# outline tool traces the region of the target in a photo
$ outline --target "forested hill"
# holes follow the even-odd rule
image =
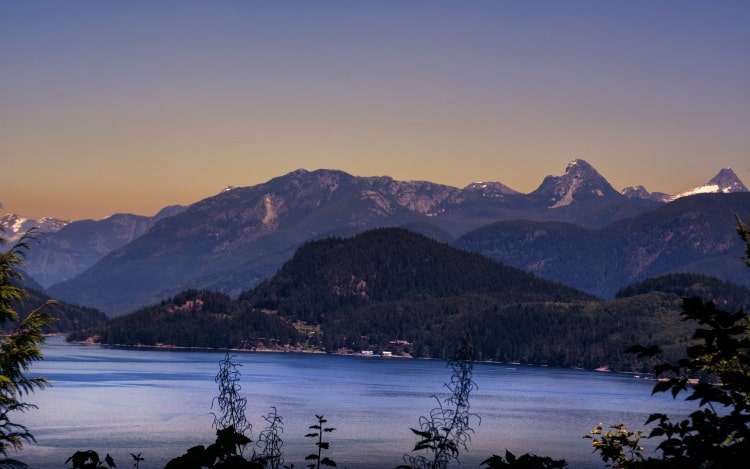
[[[278,311],[283,315],[319,324],[324,313],[390,301],[419,301],[470,295],[478,295],[501,299],[504,303],[592,301],[595,297],[555,282],[544,280],[513,267],[504,265],[478,254],[466,252],[407,230],[395,228],[384,228],[366,232],[351,238],[333,238],[310,242],[302,246],[274,277],[240,296],[240,300],[247,301],[255,307]]]
[[[463,338],[469,336],[476,350],[476,359],[591,368],[606,366],[614,370],[649,369],[650,365],[622,352],[634,344],[659,345],[665,350],[667,359],[683,356],[694,325],[680,320],[682,296],[700,296],[728,307],[747,303],[747,290],[706,276],[677,275],[654,280],[626,289],[617,300],[603,301],[554,282],[542,280],[524,272],[402,229],[378,229],[345,239],[331,238],[304,244],[273,278],[245,293],[236,301],[219,292],[190,290],[129,315],[111,319],[107,325],[73,335],[78,341],[96,336],[102,343],[130,345],[172,345],[189,347],[302,349],[344,353],[368,351],[407,356],[441,358],[449,357]]]
[[[55,319],[51,327],[45,329],[43,333],[68,333],[105,325],[107,321],[106,315],[102,312],[92,308],[68,304],[63,302],[56,302],[45,307],[44,311],[50,313]],[[14,308],[18,313],[20,321],[24,319],[34,310],[45,304],[51,298],[47,295],[36,290],[24,287],[29,295],[20,302],[14,303]],[[3,332],[7,332],[18,324],[15,322],[4,324]]]
[[[253,349],[257,347],[270,348],[281,348],[298,343],[299,335],[291,323],[277,316],[248,308],[244,304],[232,301],[230,297],[220,292],[190,289],[182,292],[153,306],[147,307],[130,314],[110,319],[106,326],[93,328],[83,332],[71,334],[69,340],[84,340],[91,339],[105,344],[210,348],[232,348]]]
[[[655,292],[669,293],[685,298],[700,298],[705,301],[712,301],[720,308],[727,311],[734,312],[739,310],[750,311],[750,289],[707,275],[691,273],[675,273],[649,279],[633,284],[618,291],[616,298],[625,298]]]

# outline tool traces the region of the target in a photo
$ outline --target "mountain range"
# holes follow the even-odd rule
[[[741,260],[743,244],[736,231],[735,214],[750,214],[750,193],[702,194],[682,198],[628,219],[617,221],[603,228],[591,229],[564,222],[541,222],[525,220],[500,221],[474,230],[462,236],[453,243],[455,247],[483,254],[500,262],[514,266],[548,279],[558,281],[604,298],[612,298],[619,289],[629,284],[669,273],[692,272],[715,276],[745,286],[750,286],[750,271]]]
[[[582,160],[573,160],[562,176],[548,176],[535,191],[523,195],[498,182],[471,184],[463,189],[422,181],[403,182],[387,177],[356,177],[337,170],[296,171],[255,186],[233,188],[186,207],[169,208],[152,218],[124,215],[105,220],[72,222],[44,236],[27,260],[29,273],[56,298],[98,308],[111,315],[121,315],[190,288],[210,288],[235,296],[272,276],[300,245],[310,240],[333,236],[349,236],[378,227],[399,226],[482,253],[540,275],[577,287],[568,270],[547,256],[534,260],[530,254],[515,252],[522,259],[514,261],[500,251],[488,252],[475,241],[498,227],[492,224],[526,220],[513,228],[519,237],[558,241],[559,258],[585,258],[613,247],[602,240],[591,250],[585,241],[560,245],[561,239],[534,235],[544,226],[558,227],[566,237],[605,239],[616,229],[632,242],[626,246],[641,256],[611,252],[616,262],[609,269],[627,270],[628,274],[603,276],[599,284],[586,286],[585,291],[606,296],[626,285],[622,279],[640,279],[652,274],[685,271],[715,274],[724,259],[741,257],[741,250],[735,250],[733,213],[750,214],[750,193],[730,169],[724,169],[701,188],[667,197],[634,187],[618,192],[590,165]],[[692,243],[704,243],[689,260],[664,253],[685,251],[676,244],[685,229],[693,234]],[[750,280],[723,271],[721,277],[750,286]],[[589,267],[604,261],[600,255],[579,265]],[[649,267],[633,270],[622,258]],[[693,193],[717,193],[690,197]],[[516,249],[531,249],[529,243]]]

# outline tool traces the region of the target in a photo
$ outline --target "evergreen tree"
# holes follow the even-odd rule
[[[42,310],[50,301],[35,309],[24,319],[20,321],[15,307],[29,295],[18,283],[23,279],[20,269],[24,264],[24,258],[29,249],[29,242],[34,238],[35,230],[31,230],[5,251],[6,239],[2,234],[4,230],[0,226],[0,295],[0,325],[15,322],[16,326],[9,333],[0,335],[0,456],[7,458],[9,449],[20,450],[25,442],[36,441],[28,428],[12,421],[12,412],[23,412],[36,407],[22,400],[24,396],[38,389],[43,389],[50,384],[42,377],[29,376],[29,366],[32,362],[42,359],[41,345],[44,341],[42,329],[51,325],[53,317]],[[0,461],[2,465],[24,466],[16,461],[6,459]]]

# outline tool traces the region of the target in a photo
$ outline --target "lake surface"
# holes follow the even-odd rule
[[[14,419],[28,426],[38,441],[12,456],[34,467],[65,467],[63,462],[77,450],[94,449],[102,455],[109,452],[120,467],[132,467],[131,453],[143,453],[141,468],[161,468],[169,460],[184,453],[190,447],[215,441],[211,403],[218,389],[214,379],[224,352],[123,349],[65,343],[62,338],[52,337],[44,347],[45,360],[32,365],[32,374],[45,376],[54,386],[30,396],[28,401],[40,407]],[[420,415],[428,415],[435,404],[433,396],[446,397],[444,383],[450,379],[450,371],[442,361],[391,358],[349,357],[317,354],[239,353],[235,353],[241,376],[242,393],[248,400],[247,418],[253,425],[253,441],[266,424],[262,418],[274,405],[284,420],[284,464],[305,467],[304,457],[315,449],[312,440],[304,437],[316,414],[323,414],[335,431],[326,435],[332,449],[327,453],[340,467],[359,468],[396,467],[417,441],[409,429],[417,427]],[[696,405],[662,394],[650,396],[654,382],[625,375],[578,370],[498,364],[476,364],[473,372],[478,388],[471,396],[472,410],[481,417],[481,423],[474,422],[475,433],[460,467],[475,467],[492,454],[504,455],[506,448],[518,455],[527,452],[567,460],[571,468],[604,466],[591,449],[591,441],[581,438],[602,421],[606,425],[624,423],[629,430],[648,430],[643,424],[651,412],[664,412],[674,418],[685,417]]]

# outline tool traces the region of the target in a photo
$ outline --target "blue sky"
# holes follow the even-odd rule
[[[245,1],[146,1],[110,2],[73,0],[64,2],[0,1],[0,182],[5,210],[32,217],[99,218],[118,211],[149,215],[172,203],[188,204],[219,192],[225,185],[253,185],[296,169],[337,168],[359,176],[388,175],[401,180],[426,180],[461,187],[473,181],[497,180],[523,193],[533,191],[547,174],[561,175],[570,159],[581,158],[592,164],[618,189],[640,183],[650,190],[674,193],[705,182],[723,167],[731,167],[747,185],[750,181],[750,4],[744,1],[539,1],[314,1],[267,2]]]

